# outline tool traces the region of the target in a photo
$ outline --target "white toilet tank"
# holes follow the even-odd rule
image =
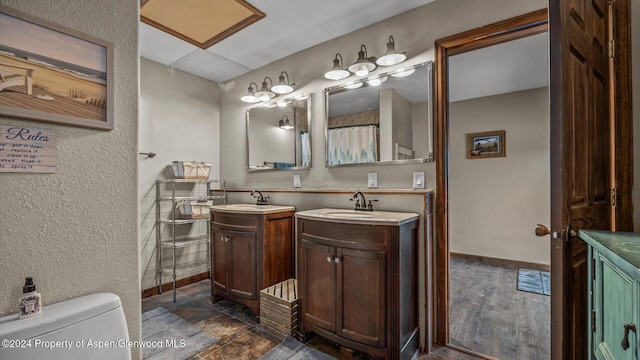
[[[31,359],[98,360],[131,360],[131,351],[126,322],[120,299],[116,294],[100,293],[81,297],[43,307],[41,315],[19,320],[17,314],[0,318],[0,359],[23,360]]]

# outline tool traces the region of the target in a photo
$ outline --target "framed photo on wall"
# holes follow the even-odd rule
[[[113,44],[108,42],[32,16],[2,5],[0,7],[0,115],[40,121],[107,130],[113,129]]]
[[[499,131],[494,131],[477,133],[467,134],[467,158],[471,159],[497,157],[506,157],[506,139],[504,130]]]

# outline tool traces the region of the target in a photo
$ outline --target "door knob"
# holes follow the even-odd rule
[[[541,224],[537,224],[535,228],[535,235],[539,237],[540,237],[552,234],[551,233],[551,229],[550,228],[546,226]]]

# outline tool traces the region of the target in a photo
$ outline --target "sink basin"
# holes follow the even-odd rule
[[[262,208],[266,208],[270,205],[265,205],[247,204],[230,204],[225,206],[229,209],[246,210],[256,210]]]
[[[335,209],[327,208],[325,209],[320,209],[296,212],[295,216],[301,218],[323,221],[345,223],[380,225],[399,225],[415,219],[420,216],[415,213],[394,212],[382,211],[358,211],[347,209]]]
[[[210,208],[215,211],[237,213],[260,214],[274,213],[288,211],[294,211],[295,207],[291,206],[271,205],[242,204],[228,204],[224,205],[215,205]]]
[[[325,214],[325,215],[333,217],[346,218],[371,218],[375,216],[375,214],[373,213],[364,212],[348,211],[330,211]]]

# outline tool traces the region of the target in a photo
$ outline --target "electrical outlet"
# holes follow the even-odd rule
[[[377,176],[377,172],[369,172],[368,175],[368,180],[367,184],[368,188],[377,188],[378,186]]]
[[[293,183],[294,188],[301,188],[301,178],[300,174],[294,174],[294,178]]]
[[[413,172],[413,188],[416,189],[424,189],[425,187],[425,172]]]

